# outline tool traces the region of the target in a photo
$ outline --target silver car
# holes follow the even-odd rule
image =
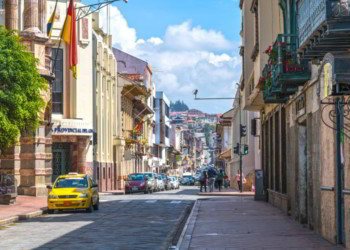
[[[170,176],[168,177],[171,188],[172,189],[178,189],[180,185],[178,180],[176,176]]]
[[[161,176],[156,174],[156,187],[157,191],[164,191],[165,189],[165,187],[163,179]]]

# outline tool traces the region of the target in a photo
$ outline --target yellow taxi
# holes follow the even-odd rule
[[[48,213],[51,214],[56,210],[84,209],[88,212],[92,212],[93,209],[98,210],[99,206],[99,202],[98,185],[94,183],[94,182],[90,176],[83,174],[74,173],[70,173],[67,175],[62,175],[58,177],[52,186],[50,185],[46,187],[49,189],[48,202]]]

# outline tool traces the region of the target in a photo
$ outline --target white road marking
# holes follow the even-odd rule
[[[158,201],[156,200],[147,200],[146,203],[156,203]]]
[[[176,204],[180,204],[181,202],[182,201],[178,201],[174,200],[169,203]]]
[[[98,202],[108,202],[108,200],[101,200]]]
[[[119,202],[123,203],[127,203],[132,201],[130,200],[122,200]]]

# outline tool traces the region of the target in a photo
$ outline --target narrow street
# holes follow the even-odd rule
[[[192,208],[194,200],[198,197],[194,195],[198,192],[198,187],[182,188],[179,190],[165,191],[156,193],[149,195],[142,194],[122,195],[106,195],[100,196],[100,209],[91,213],[85,213],[84,211],[70,212],[62,212],[51,215],[47,215],[25,222],[18,223],[0,228],[0,249],[120,249],[165,249],[172,244],[173,237],[176,237],[176,230],[178,225],[188,209]]]
[[[231,196],[202,197],[198,196],[198,187],[182,187],[178,190],[158,192],[153,194],[107,195],[100,196],[100,209],[91,213],[86,213],[82,211],[61,212],[6,226],[0,228],[0,249],[151,249],[165,250],[177,245],[178,249],[317,249],[341,249],[329,243],[313,232],[299,224],[268,203],[254,201],[253,197]]]

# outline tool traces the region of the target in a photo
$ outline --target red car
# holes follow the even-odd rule
[[[125,184],[125,193],[130,193],[141,192],[148,193],[148,177],[144,175],[146,174],[140,173],[134,173],[136,174],[132,174],[128,175],[128,179],[126,183]]]

